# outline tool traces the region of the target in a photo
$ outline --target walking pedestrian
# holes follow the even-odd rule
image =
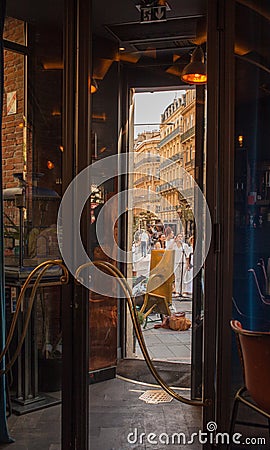
[[[149,235],[146,230],[143,230],[141,236],[140,235],[141,249],[141,256],[144,257],[146,256],[147,252],[148,245],[149,241]]]

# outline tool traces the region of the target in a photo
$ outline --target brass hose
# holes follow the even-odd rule
[[[126,279],[120,270],[112,264],[108,262],[102,261],[95,261],[93,262],[89,262],[82,265],[78,268],[75,274],[75,279],[80,283],[79,273],[80,275],[81,270],[89,266],[95,265],[93,266],[101,267],[106,270],[115,277],[122,288],[126,298],[131,316],[132,321],[138,342],[148,367],[151,373],[163,390],[167,392],[171,396],[175,399],[183,403],[194,406],[205,406],[208,402],[204,400],[192,400],[182,396],[175,392],[160,376],[153,364],[148,352],[144,339],[142,332],[141,327],[138,320],[136,309],[136,305],[134,299],[131,288],[128,284]]]
[[[23,285],[18,298],[15,311],[10,328],[9,333],[7,337],[5,346],[0,355],[0,362],[7,352],[10,344],[13,337],[19,313],[21,306],[26,290],[31,282],[36,273],[40,271],[32,287],[32,289],[28,304],[25,321],[21,336],[16,349],[12,358],[5,368],[0,371],[0,376],[8,372],[15,362],[21,350],[24,341],[26,336],[28,327],[35,298],[36,292],[40,284],[42,278],[49,267],[57,266],[63,269],[64,275],[61,276],[59,282],[52,282],[51,285],[57,285],[67,284],[69,279],[69,275],[67,269],[61,260],[47,260],[38,265],[28,276]]]

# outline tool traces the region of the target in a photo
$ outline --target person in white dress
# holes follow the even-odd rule
[[[183,295],[186,296],[192,296],[193,278],[193,258],[194,240],[194,236],[192,235],[189,239],[188,244],[189,242],[188,250],[187,248],[186,268],[184,279],[184,290]]]
[[[184,241],[183,234],[179,232],[176,236],[173,243],[167,248],[175,250],[174,272],[175,280],[175,296],[182,295],[183,289],[183,281],[185,276],[186,268],[186,260],[189,254],[188,251],[188,245]]]
[[[166,239],[165,244],[165,248],[169,250],[174,242],[174,233],[171,227],[169,225],[165,230],[164,234],[165,234]]]

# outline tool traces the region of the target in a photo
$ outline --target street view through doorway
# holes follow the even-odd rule
[[[165,363],[166,368],[174,366],[173,370],[183,371],[178,366],[184,367],[185,376],[190,373],[192,338],[193,258],[194,240],[194,221],[191,198],[193,195],[192,184],[195,168],[195,143],[196,89],[187,90],[134,93],[134,132],[133,169],[129,187],[132,193],[132,218],[129,229],[132,245],[132,289],[135,296],[138,314],[150,358],[162,367]],[[137,361],[143,358],[141,350],[134,335],[133,350]],[[190,387],[187,379],[186,386]]]

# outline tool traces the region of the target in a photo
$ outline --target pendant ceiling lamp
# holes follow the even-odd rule
[[[194,49],[191,58],[190,63],[185,66],[182,72],[181,76],[181,80],[189,84],[194,84],[198,85],[207,83],[206,65],[204,61],[204,54],[202,48],[199,46]]]
[[[97,82],[93,77],[91,80],[90,90],[91,94],[95,94],[93,93],[97,92],[98,88],[98,86]]]

